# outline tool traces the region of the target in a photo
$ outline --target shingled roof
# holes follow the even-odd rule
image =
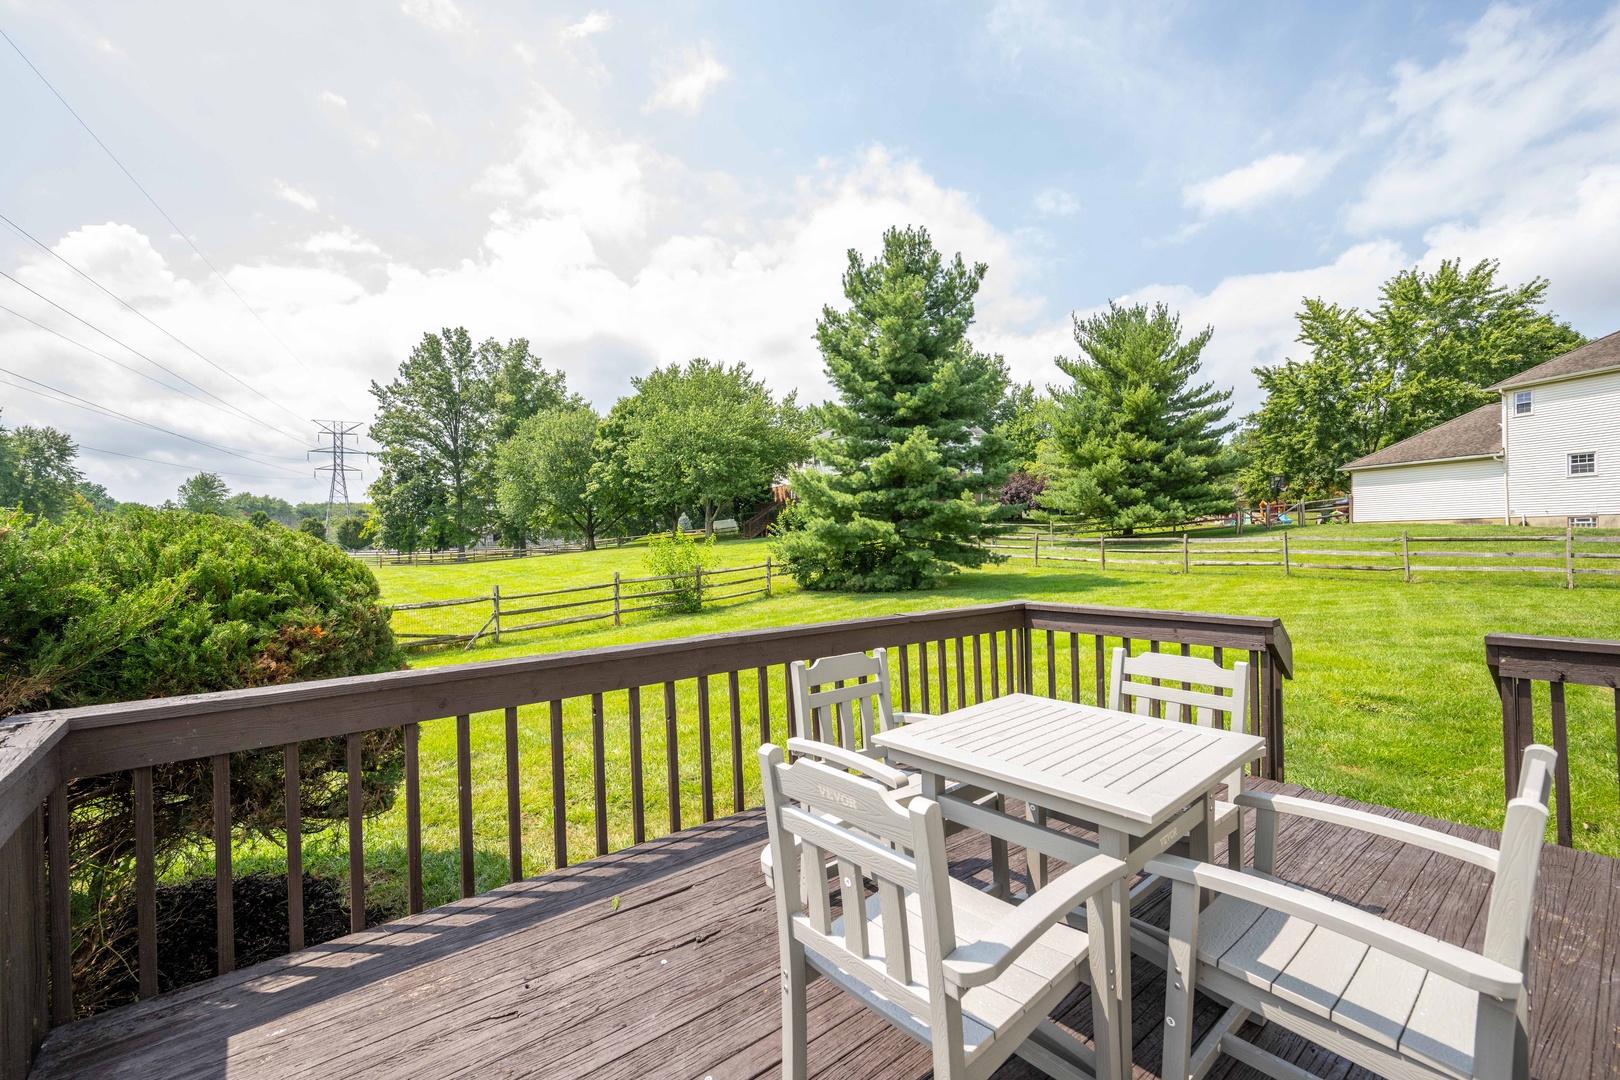
[[[1615,332],[1495,384],[1492,388],[1503,390],[1534,383],[1596,372],[1620,367],[1620,332]]]
[[[1501,404],[1494,402],[1342,466],[1342,471],[1442,460],[1494,456],[1502,453]]]

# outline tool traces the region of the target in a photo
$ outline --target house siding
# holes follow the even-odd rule
[[[1428,462],[1362,469],[1351,472],[1353,519],[1357,522],[1458,521],[1501,521],[1504,502],[1504,465],[1500,459],[1486,458],[1443,462]]]
[[[1527,415],[1514,415],[1510,403],[1507,413],[1508,505],[1512,518],[1547,519],[1571,516],[1607,516],[1620,514],[1620,372],[1609,372],[1531,387],[1534,411]],[[1567,458],[1571,453],[1596,453],[1596,474],[1570,477]]]

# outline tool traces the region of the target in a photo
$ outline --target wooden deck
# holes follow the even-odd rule
[[[31,1075],[39,1080],[361,1077],[749,1077],[778,1075],[780,1034],[774,921],[756,860],[765,833],[762,815],[752,811],[432,911],[53,1031]],[[1533,1076],[1549,1080],[1620,1076],[1620,861],[1551,847],[1545,855],[1534,940]],[[1484,924],[1486,872],[1389,841],[1285,818],[1277,853],[1280,874],[1419,929],[1477,949]],[[829,989],[824,980],[812,985],[811,1056],[813,1075],[839,1078],[924,1076],[930,1069],[926,1052]],[[1139,1078],[1156,1075],[1163,974],[1137,959],[1134,1057]],[[1368,1075],[1274,1027],[1258,1036],[1264,1044],[1318,1076],[1354,1080]],[[981,840],[960,836],[952,848],[962,874],[984,877],[989,869]],[[1089,1037],[1089,1003],[1082,987],[1060,1018]],[[1485,831],[1447,824],[1458,835],[1494,843]],[[1213,1076],[1248,1077],[1249,1071],[1226,1061]],[[1016,1060],[997,1076],[1038,1076]]]

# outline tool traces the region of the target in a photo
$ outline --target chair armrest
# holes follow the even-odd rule
[[[892,713],[894,722],[900,725],[904,725],[933,718],[932,714],[912,712],[907,712],[896,710]]]
[[[1123,879],[1127,868],[1122,860],[1098,855],[1069,870],[998,920],[984,937],[956,948],[941,962],[945,979],[955,987],[965,989],[992,981],[1001,975],[1018,955],[1080,903],[1103,888]]]
[[[809,756],[840,767],[858,772],[892,789],[903,787],[912,779],[910,775],[881,761],[836,745],[807,739],[790,738],[787,743],[788,752],[796,756]]]
[[[1146,870],[1174,881],[1199,886],[1290,915],[1334,931],[1408,961],[1469,988],[1499,999],[1515,999],[1525,986],[1524,975],[1512,967],[1294,885],[1251,872],[1239,872],[1174,856],[1161,856],[1147,864]]]
[[[1257,791],[1244,791],[1232,799],[1237,805],[1263,811],[1273,811],[1336,824],[1414,845],[1495,871],[1499,861],[1498,850],[1415,824],[1326,802]]]

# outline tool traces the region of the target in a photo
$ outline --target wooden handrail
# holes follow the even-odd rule
[[[1209,649],[1219,663],[1228,650],[1250,660],[1254,707],[1247,724],[1268,740],[1267,775],[1282,777],[1281,682],[1293,674],[1292,645],[1280,620],[1029,601],[1012,602],[700,636],[284,685],[57,710],[0,720],[0,895],[49,895],[50,920],[37,910],[39,933],[7,935],[8,960],[41,965],[43,956],[55,957],[51,978],[0,986],[0,997],[26,993],[29,1008],[49,1002],[54,1023],[72,1018],[69,954],[68,817],[45,810],[65,806],[70,782],[133,769],[147,799],[136,799],[137,828],[150,830],[150,768],[180,761],[212,759],[217,820],[229,822],[229,754],[260,749],[282,750],[294,792],[299,742],[341,736],[349,737],[351,838],[358,838],[360,735],[383,728],[404,728],[409,907],[422,909],[419,724],[456,717],[455,772],[470,793],[469,716],[505,710],[509,823],[522,820],[518,775],[546,774],[544,763],[518,762],[518,706],[546,703],[549,715],[550,792],[553,866],[569,862],[567,812],[570,803],[595,808],[595,855],[609,849],[604,694],[628,694],[614,705],[614,723],[628,721],[631,833],[637,843],[646,837],[649,797],[668,799],[670,829],[680,828],[683,810],[708,818],[743,808],[744,710],[755,712],[759,742],[784,738],[793,730],[784,669],[793,661],[883,646],[899,669],[897,706],[907,711],[938,712],[1014,691],[1080,700],[1081,643],[1100,660],[1094,700],[1103,701],[1102,667],[1117,640],[1134,649]],[[564,791],[564,702],[589,700],[593,781],[579,791]],[[691,738],[676,717],[693,700],[675,687],[694,682],[701,800],[682,799],[678,739]],[[232,915],[229,826],[216,830],[217,902],[223,927]],[[716,729],[730,732],[731,806],[716,808]],[[156,988],[156,929],[143,913],[139,960],[143,996]],[[473,888],[470,794],[460,800],[462,891]],[[154,911],[151,844],[137,845],[139,909]],[[350,848],[354,920],[363,925],[365,878],[363,852]],[[668,769],[645,770],[643,705],[653,712],[645,726]],[[523,872],[522,836],[508,836],[511,874]],[[1060,634],[1067,634],[1069,686],[1059,687]],[[1035,672],[1037,637],[1045,637],[1045,686]],[[289,832],[298,830],[297,801],[289,798]],[[302,935],[289,929],[292,948],[302,947]],[[739,675],[755,681],[746,694]]]
[[[1496,683],[1503,710],[1504,793],[1509,800],[1518,791],[1523,750],[1535,741],[1532,708],[1532,683],[1537,681],[1548,682],[1553,745],[1557,753],[1554,775],[1557,841],[1561,846],[1573,846],[1573,831],[1565,691],[1568,684],[1608,687],[1614,694],[1617,750],[1620,750],[1620,641],[1496,633],[1485,635],[1486,662]]]

